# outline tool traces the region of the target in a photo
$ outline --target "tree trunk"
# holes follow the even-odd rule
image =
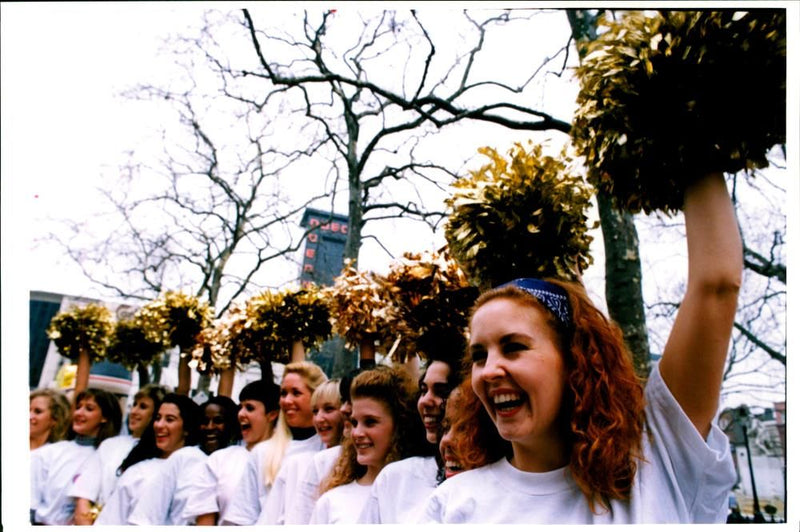
[[[150,379],[149,378],[149,372],[147,366],[143,364],[139,363],[136,369],[137,369],[139,384],[139,388],[149,384]]]
[[[169,353],[164,353],[153,365],[153,373],[152,382],[156,384],[161,384],[161,379],[163,366],[169,359]]]
[[[641,266],[638,250],[638,237],[632,215],[618,210],[612,205],[611,198],[601,192],[596,195],[604,242],[605,254],[605,290],[609,316],[621,327],[627,347],[631,352],[635,369],[640,376],[645,377],[649,374],[649,364],[650,356],[641,285]],[[571,27],[573,39],[577,42],[596,39],[596,16],[586,10],[567,10],[568,19]]]
[[[291,362],[303,362],[306,358],[305,349],[302,341],[295,340],[292,344],[290,358]]]
[[[260,361],[261,375],[261,379],[270,382],[274,382],[274,375],[272,369],[271,361],[267,360],[268,361]]]
[[[200,374],[198,380],[197,387],[197,391],[203,393],[208,396],[210,388],[211,380],[211,374],[210,373],[206,374]]]
[[[220,376],[217,393],[218,396],[223,396],[232,397],[233,386],[235,374],[235,365],[231,363],[231,367],[220,372]]]
[[[84,348],[80,348],[77,363],[74,391],[73,398],[81,392],[87,389],[88,385],[91,366],[91,360],[88,351]]]
[[[621,327],[627,347],[631,352],[635,369],[639,376],[645,377],[649,374],[650,364],[650,354],[641,284],[641,265],[638,250],[638,237],[633,218],[629,213],[617,210],[611,203],[611,198],[602,193],[597,193],[597,199],[605,251],[605,293],[610,317]]]
[[[181,395],[189,395],[191,384],[191,369],[189,365],[190,357],[188,350],[185,351],[181,350],[180,355],[178,369],[178,384],[174,393]]]

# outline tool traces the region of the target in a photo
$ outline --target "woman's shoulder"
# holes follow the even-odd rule
[[[437,471],[437,466],[435,457],[429,457],[413,456],[387,464],[378,475],[386,478],[400,476],[404,477],[409,475],[427,477],[432,474],[435,478]]]

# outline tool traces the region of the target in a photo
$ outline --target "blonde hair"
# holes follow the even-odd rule
[[[337,405],[341,405],[341,397],[339,391],[339,379],[333,379],[325,382],[315,389],[311,398],[311,405],[322,404],[329,402]]]
[[[279,414],[277,423],[272,436],[268,441],[268,447],[265,451],[263,477],[265,486],[271,486],[278,473],[287,448],[292,439],[292,435],[282,410]],[[312,395],[318,387],[327,381],[327,377],[320,367],[309,361],[291,362],[285,366],[283,376],[293,373],[299,375],[303,380],[304,384],[308,387]]]
[[[71,419],[71,407],[68,399],[63,393],[57,390],[48,388],[42,388],[30,392],[29,401],[37,397],[48,397],[50,414],[55,423],[48,433],[47,444],[66,439]]]

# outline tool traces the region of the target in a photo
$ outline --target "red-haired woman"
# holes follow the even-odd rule
[[[439,444],[442,466],[439,477],[439,483],[461,472],[477,468],[511,455],[511,445],[501,438],[494,424],[477,396],[472,389],[470,381],[466,380],[449,394],[441,430],[442,434]]]
[[[330,476],[324,481],[321,496],[314,506],[310,524],[333,524],[356,523],[369,494],[371,486],[380,471],[386,464],[415,454],[420,446],[425,443],[424,432],[415,409],[415,386],[404,370],[379,366],[355,376],[351,386],[352,414],[351,418],[352,428],[350,437],[343,442],[341,454]]]
[[[708,174],[687,188],[684,206],[688,251],[688,275],[685,294],[659,364],[653,369],[644,388],[636,377],[620,331],[590,301],[581,285],[521,278],[480,296],[470,321],[471,384],[504,439],[511,443],[512,455],[487,466],[463,473],[443,483],[428,501],[425,520],[440,522],[554,523],[704,523],[725,521],[727,495],[736,478],[727,439],[715,423],[722,375],[735,314],[743,264],[742,246],[732,205],[722,174]]]

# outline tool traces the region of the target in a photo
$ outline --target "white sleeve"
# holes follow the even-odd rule
[[[293,504],[285,510],[285,524],[309,524],[314,505],[318,497],[318,492],[321,481],[319,477],[317,465],[317,455],[315,455],[312,465],[308,467],[305,473],[300,479],[297,486]]]
[[[171,464],[167,463],[159,469],[157,473],[143,482],[140,496],[131,511],[126,524],[132,525],[166,525],[173,495],[176,489],[177,479]]]
[[[218,525],[235,525],[246,526],[255,524],[259,516],[260,508],[258,484],[259,478],[255,462],[249,459],[249,455],[245,457],[243,473],[228,497],[228,502],[225,508],[221,510]]]
[[[287,473],[286,466],[285,461],[275,479],[266,499],[266,502],[262,508],[256,524],[261,525],[270,525],[283,524],[284,517],[283,512],[286,499],[286,477]]]
[[[330,499],[325,493],[319,498],[314,505],[311,515],[309,524],[329,524],[330,520]]]
[[[681,495],[693,522],[697,523],[724,522],[727,512],[727,500],[728,494],[736,479],[728,438],[714,422],[705,441],[700,435],[664,382],[657,366],[652,370],[645,389],[647,424],[659,462]]]
[[[45,453],[45,448],[40,448],[31,452],[31,467],[30,490],[30,508],[33,514],[42,502],[43,498],[43,486],[45,485],[47,474],[47,463]]]
[[[82,464],[80,474],[68,490],[67,494],[72,497],[86,499],[93,502],[98,502],[100,493],[101,485],[102,466],[100,453],[96,451]]]
[[[192,461],[189,465],[184,464],[179,473],[186,479],[191,479],[190,482],[183,482],[186,502],[181,515],[182,519],[189,522],[193,522],[199,516],[219,511],[217,500],[217,479],[206,461],[197,463]]]

